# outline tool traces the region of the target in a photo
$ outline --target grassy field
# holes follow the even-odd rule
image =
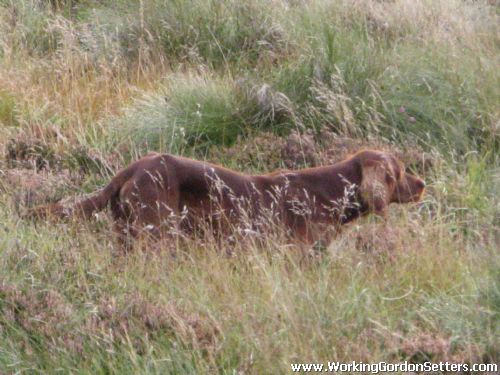
[[[287,0],[0,0],[0,373],[183,373],[262,374],[291,373],[290,363],[340,361],[499,363],[500,359],[500,88],[499,6],[496,1],[422,0],[367,1]],[[138,251],[120,256],[106,212],[88,224],[28,222],[20,217],[27,207],[68,196],[80,196],[104,185],[115,171],[151,150],[181,154],[214,161],[249,173],[329,163],[365,145],[394,151],[427,181],[428,190],[421,205],[391,207],[387,222],[371,216],[348,226],[327,248],[313,248],[307,255],[275,233],[258,240],[238,237],[218,245],[212,238],[188,238],[179,242],[175,253]]]

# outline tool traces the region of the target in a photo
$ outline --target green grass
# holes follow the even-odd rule
[[[125,142],[130,142],[142,149],[152,149],[180,153],[196,150],[204,153],[211,146],[232,145],[238,137],[252,135],[264,130],[281,133],[294,125],[294,112],[290,101],[282,94],[273,90],[266,84],[259,85],[248,81],[237,82],[227,78],[200,76],[172,75],[154,95],[146,93],[129,108],[127,108],[124,115],[112,120],[110,128],[113,132],[112,138]]]
[[[9,225],[5,230],[18,232],[17,245],[2,240],[2,268],[12,270],[3,279],[2,288],[9,287],[15,291],[2,291],[2,334],[6,344],[1,357],[5,367],[19,360],[18,367],[50,370],[59,366],[93,372],[109,371],[156,372],[168,371],[209,372],[216,370],[223,372],[246,367],[252,372],[287,372],[289,362],[308,359],[366,360],[402,360],[419,355],[427,355],[433,359],[460,358],[465,361],[477,361],[480,355],[490,356],[483,360],[496,360],[495,347],[498,334],[498,289],[497,264],[490,262],[496,251],[493,245],[451,233],[441,220],[421,220],[418,228],[394,214],[389,225],[398,225],[397,235],[387,239],[395,250],[378,249],[380,254],[361,253],[350,235],[341,236],[320,258],[304,260],[298,252],[270,240],[264,250],[237,244],[234,258],[227,258],[211,245],[200,249],[190,242],[173,260],[167,253],[153,254],[136,253],[126,257],[113,258],[107,226],[85,229],[61,225],[55,234],[52,227],[43,225],[37,227],[4,219]],[[429,347],[408,349],[408,343],[422,336],[430,340]],[[445,340],[451,347],[440,352],[439,340]],[[417,231],[409,237],[398,236],[408,230]]]
[[[135,373],[289,373],[291,362],[362,361],[499,362],[500,260],[498,253],[499,138],[498,7],[486,1],[296,1],[122,0],[118,1],[66,0],[48,2],[0,0],[0,152],[0,302],[0,372]],[[262,242],[240,238],[220,244],[209,238],[190,238],[175,245],[175,253],[137,250],[126,256],[119,254],[107,213],[90,223],[34,223],[19,218],[24,206],[98,189],[116,170],[150,150],[207,158],[251,173],[285,166],[279,158],[288,133],[310,129],[321,147],[317,153],[342,152],[340,147],[323,136],[325,130],[367,145],[381,145],[419,158],[425,152],[431,164],[421,171],[429,188],[421,205],[391,208],[387,223],[371,216],[348,227],[325,248],[316,247],[307,254],[272,232]],[[43,179],[44,188],[33,194],[37,179]]]
[[[0,124],[3,126],[13,126],[17,125],[16,114],[16,100],[8,93],[0,91]]]

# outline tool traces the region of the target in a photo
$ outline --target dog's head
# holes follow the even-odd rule
[[[354,155],[352,159],[358,165],[361,170],[361,182],[359,188],[360,197],[363,203],[367,205],[370,211],[380,214],[384,213],[387,206],[391,203],[403,203],[418,202],[421,198],[425,189],[425,182],[421,179],[405,171],[403,164],[392,155],[380,151],[368,150],[363,150]]]

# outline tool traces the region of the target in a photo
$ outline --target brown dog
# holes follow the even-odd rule
[[[250,223],[251,229],[258,229],[264,216],[285,225],[289,233],[300,241],[309,243],[317,239],[318,231],[332,226],[337,227],[371,211],[383,216],[389,203],[419,202],[425,187],[423,180],[405,172],[402,163],[389,154],[373,150],[362,150],[345,160],[334,165],[291,171],[281,171],[260,175],[245,175],[214,164],[166,154],[152,153],[132,164],[118,173],[104,189],[90,197],[79,202],[72,207],[65,207],[59,203],[33,209],[28,216],[41,217],[45,216],[90,218],[96,212],[110,205],[116,229],[122,240],[148,233],[155,238],[160,238],[171,230],[173,226],[182,231],[191,232],[202,224],[210,223],[210,229],[221,231],[233,224],[241,222]]]

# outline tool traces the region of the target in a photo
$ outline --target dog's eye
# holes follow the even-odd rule
[[[413,166],[407,166],[405,169],[405,173],[415,176],[417,175],[416,172],[415,167]]]

